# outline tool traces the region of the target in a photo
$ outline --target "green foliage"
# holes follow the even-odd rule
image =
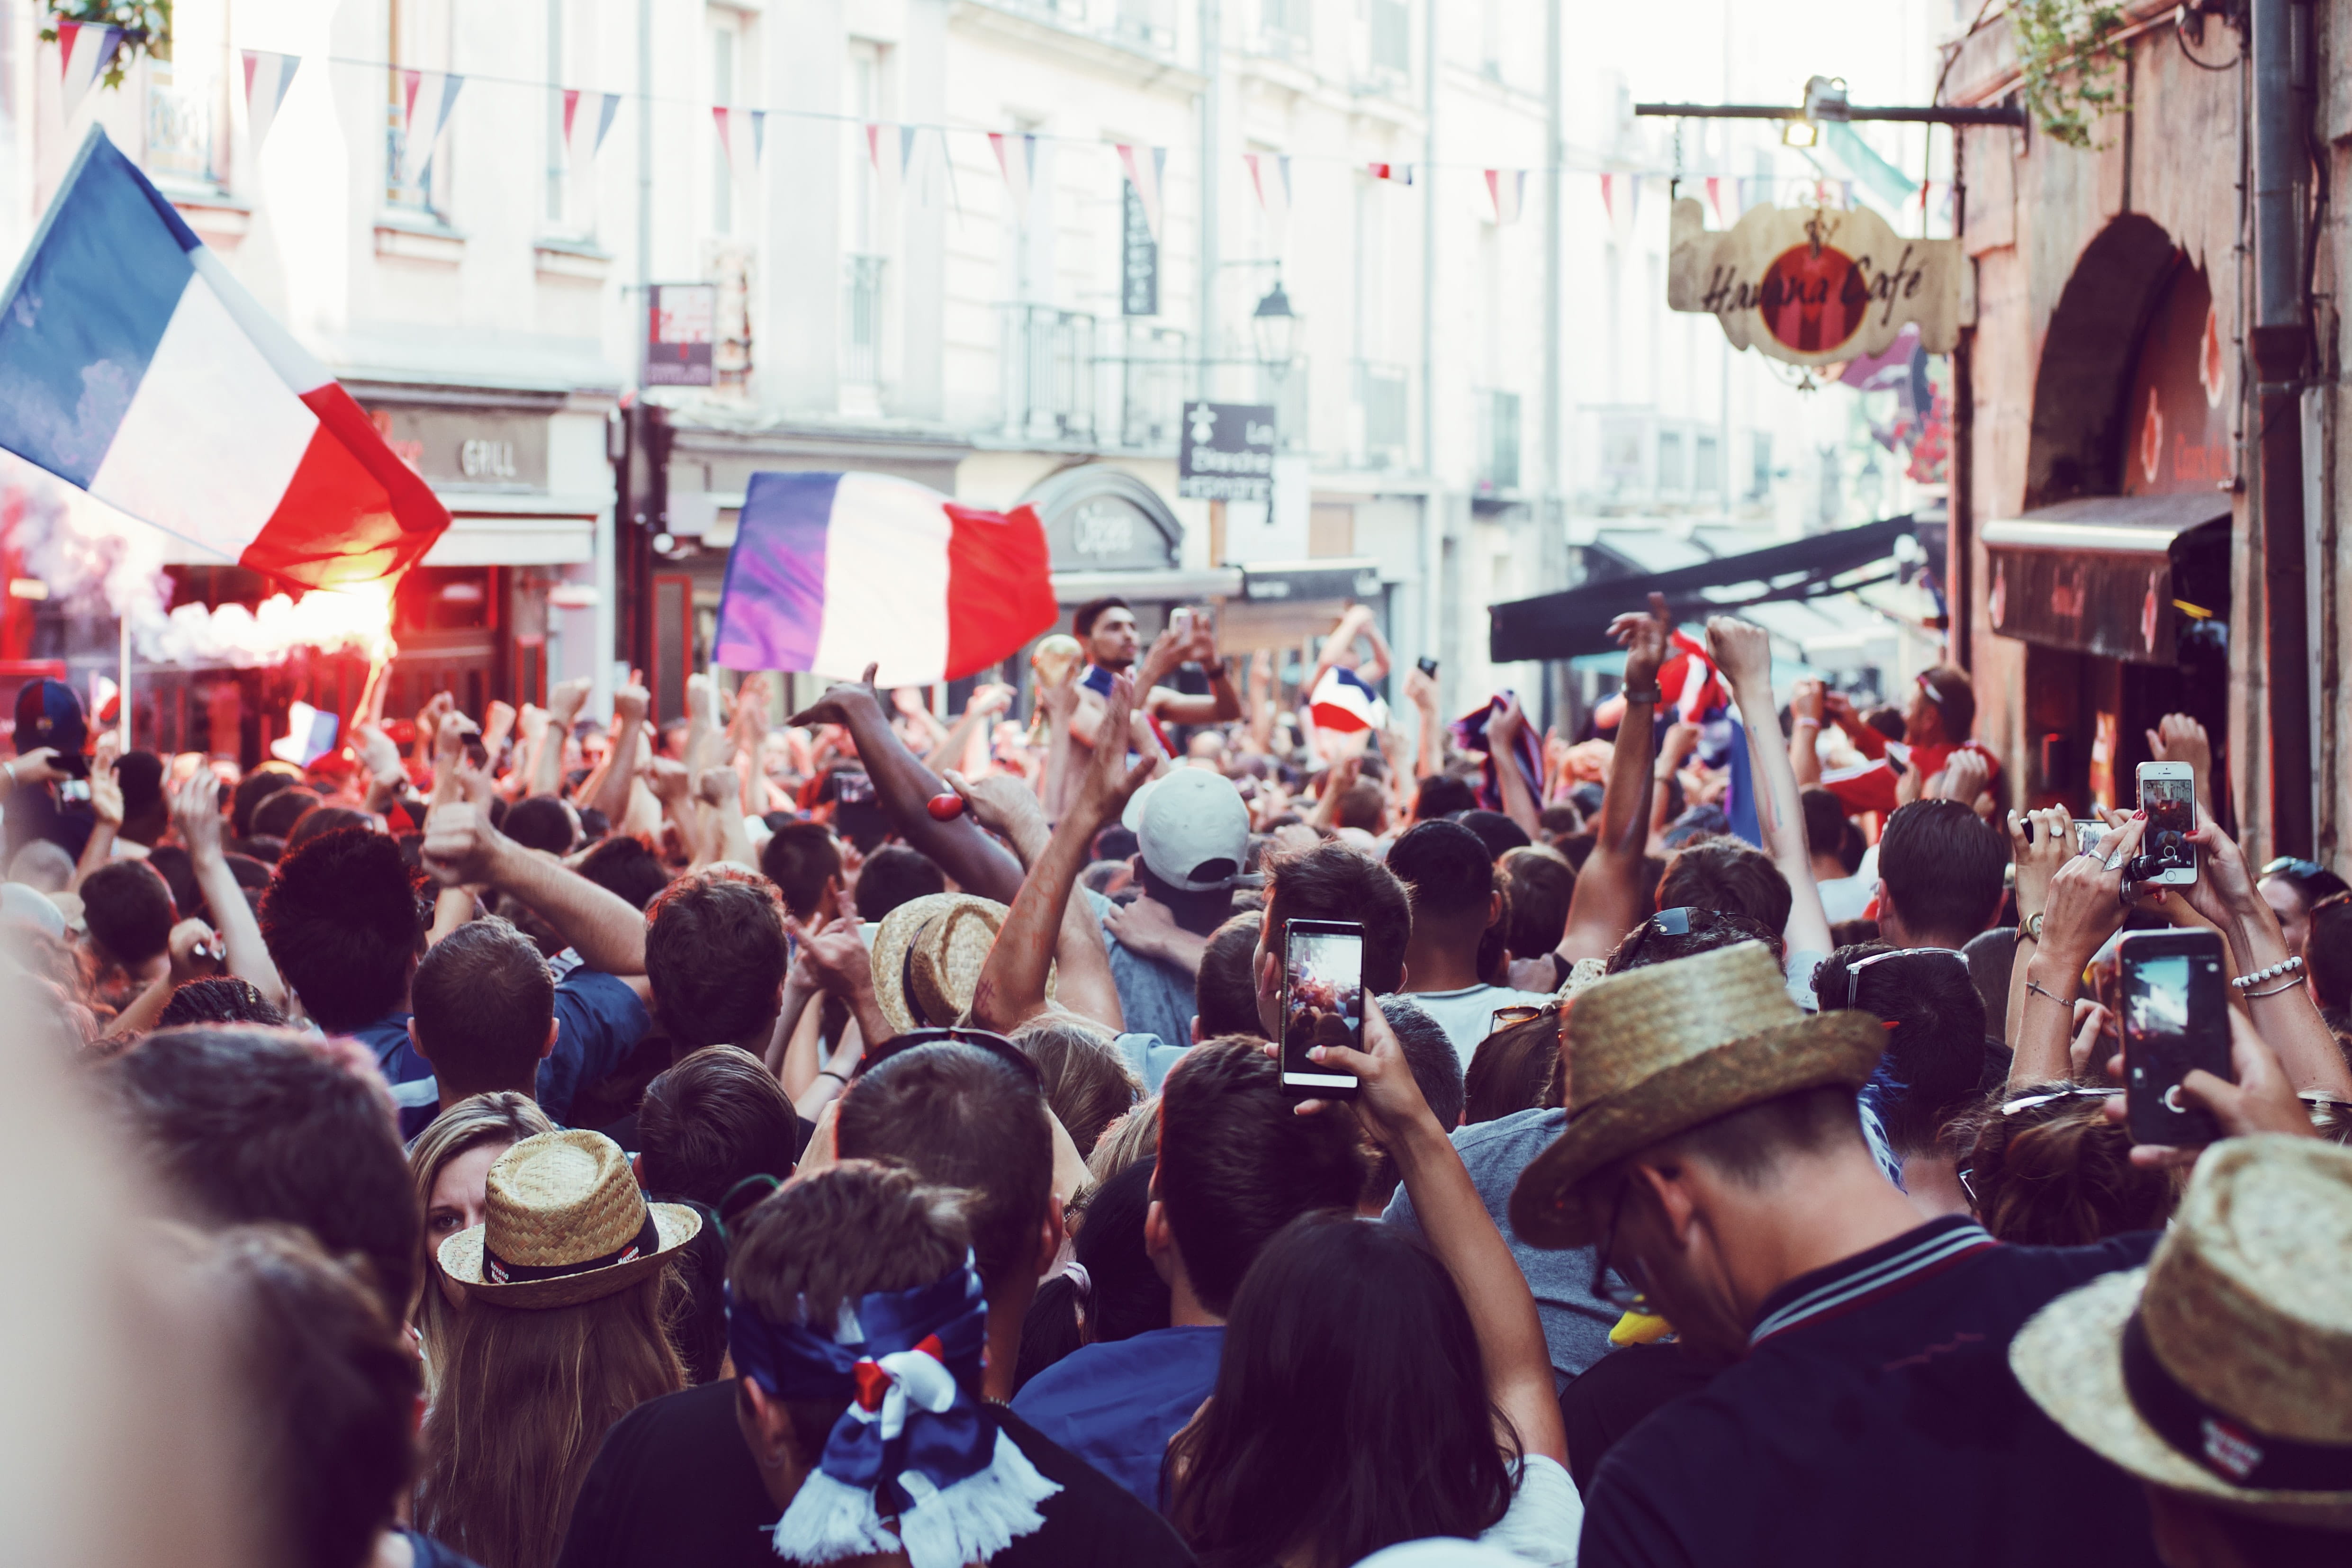
[[[104,88],[120,89],[127,69],[142,55],[159,61],[171,60],[172,0],[43,0],[52,20],[37,36],[45,43],[58,39],[58,23],[86,24],[116,27],[122,33],[102,79]]]
[[[2118,70],[2127,46],[2115,38],[2126,22],[2126,5],[2119,0],[2011,0],[2008,10],[2021,72],[2021,91],[2027,107],[2045,134],[2068,146],[2088,151],[2094,147],[2092,129],[2099,119],[2118,105],[2122,94]]]

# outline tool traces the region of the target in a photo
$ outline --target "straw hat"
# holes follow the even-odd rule
[[[442,1271],[477,1298],[513,1308],[544,1309],[578,1304],[620,1291],[663,1267],[668,1256],[699,1232],[700,1217],[688,1205],[645,1203],[621,1147],[600,1133],[575,1130],[538,1134],[513,1144],[492,1166],[487,1178],[484,1224],[446,1237],[437,1254]]]
[[[2105,1275],[2045,1306],[2012,1341],[2011,1363],[2027,1393],[2079,1442],[2143,1480],[2230,1509],[2295,1525],[2352,1531],[2352,1151],[2315,1139],[2270,1134],[2219,1142],[2201,1156],[2182,1203],[2146,1268]]]
[[[1606,977],[1578,994],[1567,1017],[1570,1102],[1563,1133],[1524,1172],[1509,1204],[1510,1223],[1521,1237],[1542,1247],[1567,1248],[1591,1245],[1601,1223],[1579,1189],[1587,1177],[1610,1163],[1732,1111],[1797,1091],[1832,1085],[1859,1086],[1867,1080],[1884,1049],[1884,1026],[1869,1014],[1844,1011],[1806,1016],[1788,995],[1781,970],[1760,942],[1742,943]]]
[[[955,1025],[969,1009],[978,978],[1008,911],[1007,906],[975,895],[945,893],[919,897],[898,907],[881,921],[872,943],[872,969],[877,1005],[898,1031]]]

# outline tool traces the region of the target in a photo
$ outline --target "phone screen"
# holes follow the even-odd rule
[[[2152,943],[2135,942],[2127,936],[2120,954],[2130,1132],[2137,1142],[2189,1147],[2213,1142],[2221,1133],[2210,1114],[2184,1098],[2179,1086],[2189,1070],[2200,1068],[2224,1079],[2231,1078],[2227,1009],[2219,939],[2207,932],[2187,937],[2163,933]]]
[[[1362,966],[1362,927],[1340,922],[1299,921],[1286,924],[1283,1008],[1282,1078],[1286,1089],[1308,1090],[1326,1097],[1352,1095],[1358,1083],[1354,1076],[1311,1061],[1306,1054],[1314,1045],[1360,1047],[1363,1017]]]
[[[2142,853],[2167,857],[2183,864],[2193,864],[2193,848],[2185,841],[2196,826],[2192,778],[2145,776],[2140,779],[2141,805],[2147,815],[2147,826]]]

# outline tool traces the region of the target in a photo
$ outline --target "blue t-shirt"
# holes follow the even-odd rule
[[[1128,949],[1106,927],[1102,933],[1127,1031],[1158,1036],[1163,1041],[1190,1042],[1192,1021],[1198,1012],[1196,979],[1183,970]],[[1099,924],[1115,905],[1111,900],[1090,889],[1083,890]]]
[[[1087,1462],[1150,1508],[1160,1507],[1161,1463],[1168,1445],[1214,1390],[1224,1332],[1223,1325],[1174,1327],[1146,1331],[1128,1339],[1087,1345],[1039,1373],[1015,1395],[1012,1409],[1049,1439]]]
[[[624,980],[603,973],[576,967],[554,986],[554,1013],[559,1026],[554,1051],[539,1065],[535,1097],[542,1110],[558,1125],[568,1123],[576,1095],[616,1070],[651,1027],[650,1016],[641,1000]],[[404,1142],[422,1131],[437,1115],[438,1090],[430,1062],[416,1053],[406,1034],[410,1014],[399,1013],[351,1034],[372,1049],[393,1089]]]

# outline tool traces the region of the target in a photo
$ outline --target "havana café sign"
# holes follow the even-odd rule
[[[1699,200],[1676,199],[1672,209],[1668,303],[1674,310],[1715,314],[1732,345],[1806,367],[1835,363],[1884,353],[1908,322],[1917,324],[1921,346],[1929,353],[1949,353],[1975,317],[1974,277],[1958,241],[1900,237],[1879,214],[1865,208],[1753,206],[1728,231],[1707,230]]]

